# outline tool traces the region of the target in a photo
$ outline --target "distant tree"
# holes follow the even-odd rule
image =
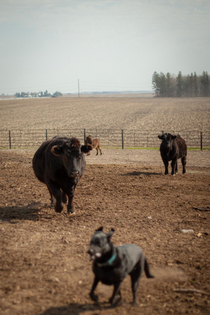
[[[207,97],[210,96],[210,78],[208,74],[208,72],[203,71],[201,78],[201,96]]]
[[[173,92],[173,79],[172,75],[168,72],[166,75],[166,93],[167,95],[165,96],[169,97],[172,97],[174,93]]]
[[[48,91],[47,89],[44,93],[44,97],[50,97],[51,95]]]
[[[26,97],[27,93],[25,92],[21,92],[21,96],[20,94],[21,97]]]
[[[156,71],[153,73],[152,80],[152,85],[155,92],[155,96],[160,96],[160,79],[159,75]]]
[[[198,78],[196,72],[194,72],[193,79],[193,96],[197,97],[199,95],[198,84]]]
[[[176,79],[177,83],[177,96],[180,97],[183,95],[184,85],[182,73],[180,70]]]
[[[21,94],[20,93],[16,93],[15,96],[17,97],[21,97]]]
[[[57,91],[51,96],[54,97],[61,97],[62,95],[62,93]]]
[[[173,76],[169,73],[168,73],[165,75],[162,71],[159,75],[157,72],[154,72],[152,79],[152,82],[153,88],[155,91],[155,96],[166,97],[168,97],[175,96],[176,92],[176,82],[174,76]]]
[[[191,97],[195,96],[194,93],[194,85],[193,80],[194,82],[193,77],[193,73],[191,73],[189,77],[189,96]]]
[[[37,92],[31,92],[31,96],[33,97],[37,97],[38,93],[37,95]]]
[[[160,96],[163,97],[167,96],[167,88],[166,77],[164,73],[162,71],[160,74]]]
[[[184,96],[189,97],[190,95],[190,77],[189,75],[187,76],[183,76],[183,87],[182,96]]]
[[[203,71],[202,76],[197,76],[196,72],[183,76],[180,70],[177,76],[169,74],[169,72],[165,75],[162,71],[160,74],[155,71],[152,77],[152,85],[155,92],[155,96],[160,97],[179,97],[183,96],[188,97],[197,97],[199,96],[210,97],[210,75],[208,75],[208,72]]]

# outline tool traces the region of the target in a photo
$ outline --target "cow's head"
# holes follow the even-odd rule
[[[169,133],[163,133],[162,135],[158,135],[158,138],[162,140],[162,142],[161,146],[165,148],[165,149],[169,149],[169,150],[171,149],[173,144],[173,140],[176,139],[177,136],[176,135],[172,135]]]
[[[85,144],[87,145],[89,145],[87,144],[92,145],[92,140],[90,135],[88,136],[87,136],[85,140]]]
[[[83,153],[88,153],[92,148],[92,147],[88,145],[84,146],[81,146],[79,140],[75,138],[70,138],[72,139],[66,140],[60,145],[55,145],[51,148],[51,152],[56,156],[61,156],[63,161],[63,164],[67,172],[69,177],[77,178],[76,177],[80,176],[81,172],[81,161],[83,161]]]

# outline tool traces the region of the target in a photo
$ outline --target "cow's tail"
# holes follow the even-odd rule
[[[145,261],[144,270],[147,278],[154,278],[154,276],[150,273],[148,261],[147,263],[147,260],[145,256]]]

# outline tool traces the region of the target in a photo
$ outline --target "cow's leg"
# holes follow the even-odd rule
[[[100,147],[99,151],[100,149],[100,155],[102,155],[102,151]]]
[[[55,199],[52,193],[49,188],[48,186],[48,190],[50,194],[51,207],[53,207],[54,203],[54,199]]]
[[[178,173],[178,161],[176,161],[175,168],[175,173]]]
[[[62,193],[60,189],[60,188],[57,183],[51,180],[49,180],[49,183],[48,181],[47,186],[52,195],[55,197],[56,201],[55,207],[55,211],[60,213],[63,209],[62,197]]]
[[[185,156],[181,158],[181,160],[183,167],[183,174],[187,173],[186,172],[186,156]]]
[[[175,166],[176,168],[177,159],[172,159],[171,165],[172,169],[171,175],[175,175]]]
[[[69,213],[73,213],[75,212],[73,204],[74,191],[76,187],[77,186],[72,186],[71,190],[68,192],[68,199],[67,212]]]
[[[62,194],[62,202],[65,204],[67,201],[67,197],[65,193],[63,191]]]
[[[163,159],[165,160],[163,160],[165,167],[165,175],[169,174],[168,173],[168,160]]]
[[[98,148],[96,148],[97,153],[95,154],[98,155]]]

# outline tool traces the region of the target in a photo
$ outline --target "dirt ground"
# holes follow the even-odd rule
[[[85,174],[76,188],[74,202],[76,215],[67,215],[66,209],[59,215],[51,208],[47,188],[34,177],[31,162],[35,150],[0,150],[0,315],[75,315],[80,314],[89,315],[140,314],[144,315],[159,314],[210,314],[210,151],[188,151],[187,171],[186,175],[181,175],[181,166],[179,161],[179,172],[176,176],[164,175],[164,170],[159,151],[155,150],[103,150],[103,156],[95,156],[95,151],[86,157],[87,164]],[[148,260],[154,279],[147,279],[143,274],[138,291],[138,306],[131,306],[132,296],[129,276],[124,280],[122,288],[123,304],[115,309],[109,309],[108,300],[112,292],[112,287],[99,284],[97,291],[100,303],[96,304],[90,300],[89,293],[93,280],[92,264],[88,256],[87,251],[92,233],[101,225],[107,233],[112,227],[116,230],[112,239],[115,245],[131,243],[141,246]]]

